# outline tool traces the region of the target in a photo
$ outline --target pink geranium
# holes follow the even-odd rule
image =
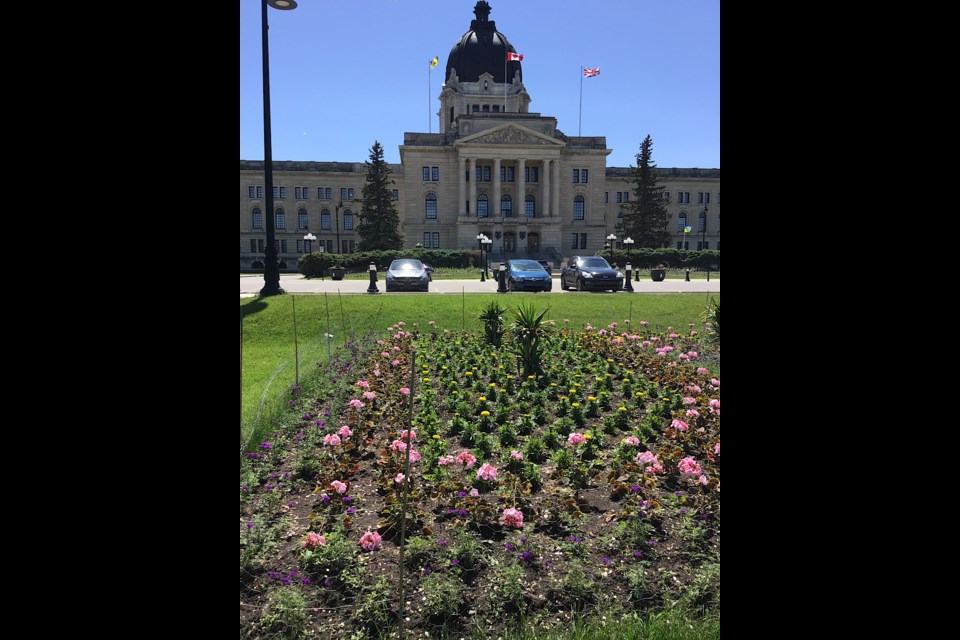
[[[399,484],[403,482],[405,478],[405,476],[403,473],[399,473],[395,478],[395,482]]]
[[[654,473],[663,473],[663,468],[654,454],[649,451],[645,451],[638,454],[635,459],[636,462],[641,465],[650,465],[650,470]]]
[[[391,366],[398,366],[400,363],[401,365],[401,361],[397,359],[395,359],[390,361]]]
[[[644,320],[642,320],[641,322],[640,320],[640,325],[645,327],[649,325],[649,322]]]
[[[306,549],[314,549],[320,546],[325,546],[327,542],[324,536],[311,532],[302,543],[302,547]]]
[[[698,369],[697,367],[697,373],[702,375],[706,375],[709,374],[709,370],[703,367],[699,367]]]
[[[475,464],[477,460],[469,451],[463,451],[456,457],[456,461],[460,464],[464,465],[466,469],[472,468]]]
[[[409,437],[410,440],[415,440],[417,437],[417,433],[414,431],[409,431],[409,435],[407,430],[401,430],[400,438],[405,440]]]
[[[347,426],[342,426],[338,431],[338,433],[342,439],[346,439],[353,435],[352,430]]]
[[[702,472],[700,465],[691,457],[689,456],[682,459],[678,465],[680,472],[688,476],[693,477],[700,476]]]
[[[405,396],[409,396],[411,392],[409,388],[405,387],[404,387],[400,389],[400,393]]]
[[[349,405],[353,408],[358,410],[364,406],[364,404],[358,399],[354,399],[350,401]]]
[[[572,432],[568,437],[568,442],[575,445],[586,442],[586,439],[582,433]]]
[[[348,489],[348,485],[343,482],[335,480],[330,485],[332,489],[336,490],[337,493],[342,494],[346,493]]]
[[[636,436],[631,435],[623,439],[622,442],[631,446],[638,446],[640,442]]]
[[[671,423],[671,427],[679,431],[683,432],[688,429],[688,425],[684,421],[677,419],[673,419]]]
[[[370,391],[366,391],[362,394],[364,399],[369,400],[373,400],[377,397],[375,392]]]
[[[456,459],[451,455],[446,456],[441,456],[438,460],[438,465],[443,466],[453,463]]]
[[[497,472],[496,468],[488,464],[483,464],[480,468],[478,472],[477,477],[483,480],[488,481],[496,480]]]
[[[380,547],[381,546],[382,538],[380,534],[376,532],[372,532],[368,530],[360,537],[359,543],[362,548],[367,551],[371,551]]]
[[[512,508],[508,508],[504,510],[502,517],[499,520],[501,524],[507,527],[521,529],[523,526],[523,514],[520,510]]]
[[[410,462],[417,462],[421,460],[421,454],[415,449],[411,448],[409,455]]]
[[[407,445],[403,440],[394,440],[391,445],[391,449],[401,452],[406,451]]]
[[[518,461],[522,461],[523,459],[523,454],[520,452],[516,450],[512,450],[510,454],[511,458]]]
[[[714,451],[715,454],[718,455],[720,454],[720,441],[718,441],[715,446]]]
[[[696,399],[692,397],[684,397],[682,401],[685,405],[691,404],[695,404],[696,403]]]
[[[720,414],[720,399],[712,399],[709,401],[710,413],[718,415]]]
[[[690,418],[694,418],[700,416],[699,412],[695,409],[688,409],[686,412],[686,417]]]
[[[711,385],[717,388],[721,387],[720,386],[720,380],[716,378],[711,378],[711,382],[710,380]]]
[[[356,384],[359,387],[365,389],[369,388],[370,385],[368,381],[362,380],[358,380]]]
[[[335,447],[341,444],[341,438],[335,434],[330,434],[324,437],[324,444],[331,447]]]
[[[473,488],[469,493],[470,496],[473,497],[478,497],[479,495],[479,491],[475,488]]]

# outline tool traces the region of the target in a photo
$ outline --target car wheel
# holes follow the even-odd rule
[[[578,278],[577,281],[577,291],[581,291],[581,292],[585,290],[583,280],[582,278]]]
[[[569,290],[566,284],[565,277],[561,274],[560,285],[561,290],[565,291]]]
[[[506,283],[508,292],[513,292],[514,290],[514,285],[513,280],[508,278]]]

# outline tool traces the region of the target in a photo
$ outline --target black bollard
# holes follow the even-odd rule
[[[637,270],[634,270],[634,281],[639,282],[639,269],[635,269]]]
[[[371,262],[369,265],[370,283],[366,293],[375,294],[380,292],[377,286],[377,269],[375,263]]]
[[[631,265],[629,262],[626,266],[626,274],[624,285],[624,290],[630,292],[634,291],[631,280]]]
[[[480,280],[481,282],[485,282],[486,281],[485,274],[485,270],[481,270],[481,276]]]
[[[707,280],[709,283],[710,279],[710,272],[708,269],[707,276]]]
[[[506,272],[506,265],[502,263],[501,264],[498,271],[498,286],[497,293],[507,293],[506,280],[507,277]]]
[[[686,272],[685,281],[690,282],[690,269],[688,268],[687,267]]]

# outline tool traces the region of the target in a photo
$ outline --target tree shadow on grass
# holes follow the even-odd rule
[[[259,297],[253,299],[249,302],[240,306],[240,315],[241,319],[259,312],[265,309],[267,306],[263,299]]]

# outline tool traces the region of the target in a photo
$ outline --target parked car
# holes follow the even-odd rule
[[[507,267],[506,286],[509,291],[518,291],[527,290],[548,292],[552,290],[552,278],[538,261],[524,259],[507,260]]]
[[[617,270],[611,267],[605,259],[599,256],[573,256],[564,264],[560,278],[561,289],[575,288],[579,291],[590,290],[608,290],[615,291],[623,288],[623,275]]]
[[[396,259],[391,262],[386,275],[386,292],[401,290],[417,290],[425,292],[429,291],[430,277],[422,262],[417,259]]]
[[[434,268],[430,265],[426,263],[423,263],[423,266],[425,270],[426,270],[430,281],[432,281],[432,277],[434,270]]]
[[[542,265],[547,272],[548,274],[552,274],[553,263],[550,261],[542,260],[538,260],[537,262]]]

